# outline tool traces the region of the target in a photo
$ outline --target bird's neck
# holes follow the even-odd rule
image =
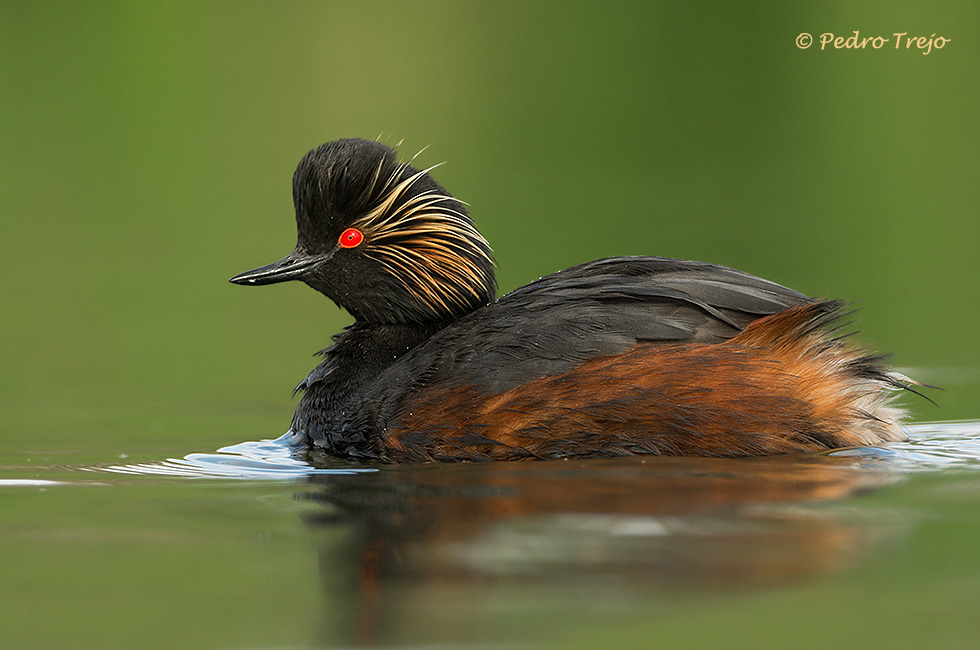
[[[372,425],[367,419],[371,418],[378,405],[365,403],[372,382],[401,357],[439,331],[447,323],[403,324],[386,324],[358,321],[336,337],[334,344],[322,352],[324,359],[298,387],[303,393],[294,416],[291,429],[329,450],[341,444],[352,445],[351,431],[361,429],[368,430]],[[357,453],[352,449],[347,449],[345,453]],[[364,440],[363,445],[370,445],[370,441]]]
[[[350,385],[357,385],[376,376],[404,354],[430,337],[444,327],[446,323],[409,323],[397,324],[357,321],[337,337],[333,345],[324,352],[325,362],[333,366],[337,375],[345,378],[344,382]]]

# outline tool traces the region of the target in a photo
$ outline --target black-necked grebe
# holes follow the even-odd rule
[[[357,319],[322,354],[324,359],[297,388],[303,393],[290,426],[294,439],[338,457],[399,462],[585,457],[645,454],[721,456],[751,456],[874,444],[905,439],[899,425],[900,410],[888,405],[893,392],[914,383],[835,334],[841,303],[819,300],[742,272],[714,264],[653,257],[619,257],[590,262],[544,277],[496,300],[492,253],[463,206],[425,171],[398,162],[395,151],[377,142],[346,138],[325,144],[303,157],[292,180],[299,241],[294,251],[279,262],[232,277],[234,283],[252,286],[299,279],[345,308]]]

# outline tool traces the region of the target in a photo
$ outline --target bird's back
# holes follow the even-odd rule
[[[591,359],[620,354],[638,344],[693,343],[718,343],[732,338],[754,320],[813,300],[798,292],[734,269],[707,263],[655,257],[619,257],[593,261],[546,276],[512,292],[446,327],[400,360],[379,379],[378,389],[384,392],[401,385],[406,394],[421,386],[474,387],[489,393],[501,393],[535,379],[562,374]]]

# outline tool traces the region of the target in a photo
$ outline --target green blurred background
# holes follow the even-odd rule
[[[227,277],[284,256],[295,243],[289,179],[306,150],[340,136],[380,137],[409,157],[427,145],[421,164],[444,162],[436,177],[465,202],[495,249],[502,291],[577,262],[618,254],[651,254],[713,261],[743,269],[807,292],[856,301],[861,340],[894,354],[895,363],[947,388],[932,405],[915,405],[920,420],[977,417],[978,323],[980,116],[980,3],[962,2],[681,3],[447,2],[2,2],[0,8],[0,252],[3,258],[0,433],[8,459],[29,450],[101,459],[119,450],[145,459],[277,435],[286,429],[293,406],[290,390],[316,362],[311,356],[350,318],[302,284],[248,290],[227,284]],[[876,36],[901,31],[953,39],[940,51],[801,49],[794,42],[800,32],[850,34]]]

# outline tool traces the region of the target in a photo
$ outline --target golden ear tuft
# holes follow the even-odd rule
[[[451,196],[434,189],[411,194],[412,187],[435,167],[415,172],[399,181],[409,167],[401,163],[379,188],[382,165],[379,164],[369,189],[371,209],[350,225],[364,234],[363,253],[378,263],[401,282],[414,297],[437,313],[458,314],[492,299],[495,287],[492,273],[493,261],[490,247],[466,214],[455,207],[460,203]]]

